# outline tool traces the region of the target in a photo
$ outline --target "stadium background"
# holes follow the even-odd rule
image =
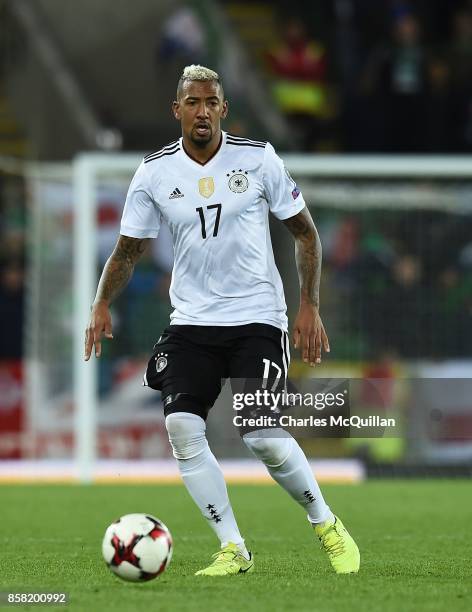
[[[465,1],[384,2],[345,0],[298,3],[296,11],[285,2],[157,2],[134,0],[132,12],[125,1],[82,2],[72,9],[60,0],[0,1],[0,273],[0,392],[0,478],[62,478],[75,473],[68,461],[74,457],[73,336],[74,326],[73,259],[83,255],[72,250],[75,198],[72,163],[84,150],[105,152],[111,169],[97,187],[97,274],[114,244],[124,195],[134,168],[115,170],[114,162],[123,152],[148,153],[176,138],[180,129],[168,110],[183,65],[204,63],[220,71],[230,103],[230,116],[223,128],[243,136],[270,140],[285,157],[367,154],[374,164],[414,154],[430,160],[453,159],[467,166],[472,145],[472,4]],[[311,458],[337,461],[319,464],[322,478],[356,479],[366,474],[470,475],[472,460],[472,407],[470,403],[472,320],[472,181],[469,173],[438,176],[349,175],[340,170],[334,176],[292,172],[301,184],[323,241],[322,311],[333,349],[315,376],[382,380],[383,410],[393,407],[402,413],[402,435],[389,439],[320,439],[301,442]],[[146,357],[169,317],[168,288],[172,263],[170,242],[164,232],[139,265],[131,282],[114,307],[115,341],[106,345],[98,376],[98,456],[115,461],[100,474],[112,478],[119,473],[150,478],[174,477],[158,396],[139,386]],[[281,225],[273,224],[274,251],[284,279],[291,321],[297,306],[297,281],[290,238]],[[238,441],[224,438],[231,414],[228,406],[226,416],[213,414],[208,424],[216,455],[229,459],[248,458]],[[240,463],[235,475],[263,477],[252,465]],[[293,356],[292,376],[314,375]],[[30,372],[34,371],[42,384],[32,388]],[[123,460],[143,461],[128,470]],[[365,390],[366,409],[376,408]]]

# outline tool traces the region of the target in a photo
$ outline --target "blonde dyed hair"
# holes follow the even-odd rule
[[[214,81],[219,85],[223,97],[223,89],[219,74],[211,69],[204,66],[193,64],[185,67],[179,80],[177,88],[177,100],[179,99],[182,92],[183,85],[185,81]]]

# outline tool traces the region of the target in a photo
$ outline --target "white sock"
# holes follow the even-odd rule
[[[281,485],[308,513],[307,517],[310,522],[316,524],[329,520],[334,520],[334,516],[329,507],[326,503],[306,457],[304,453],[294,438],[282,429],[263,429],[243,436],[243,440],[256,457],[263,461],[273,479]]]
[[[166,418],[166,426],[174,456],[177,460],[179,469],[187,490],[218,537],[222,547],[231,542],[235,543],[248,560],[249,554],[238,528],[228,496],[225,480],[219,464],[210,449],[205,434],[205,421],[197,415],[183,412],[170,413]]]

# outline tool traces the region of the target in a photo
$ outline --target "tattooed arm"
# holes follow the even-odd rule
[[[300,286],[300,305],[293,329],[293,340],[295,348],[301,347],[303,360],[313,365],[321,362],[321,348],[329,352],[329,341],[319,314],[319,290],[321,273],[322,251],[320,239],[312,218],[306,207],[296,215],[283,221],[295,239],[295,254]]]
[[[300,286],[300,299],[301,303],[307,303],[319,309],[319,289],[321,273],[322,250],[319,236],[311,216],[306,207],[296,215],[288,219],[283,222],[295,238],[295,254]]]
[[[86,330],[85,341],[85,361],[89,360],[94,345],[95,347],[95,357],[101,357],[101,337],[112,339],[112,324],[109,306],[124,288],[132,276],[135,264],[144,252],[147,245],[148,239],[139,239],[120,235],[113,252],[106,263],[100,279],[92,310],[90,321]]]

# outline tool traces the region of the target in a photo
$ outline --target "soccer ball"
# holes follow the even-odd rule
[[[170,562],[172,556],[173,546],[171,534],[165,525],[158,519],[148,514],[135,513],[123,516],[109,526],[106,531],[102,544],[102,552],[104,559],[111,571],[124,580],[136,582],[151,580],[162,574]]]

